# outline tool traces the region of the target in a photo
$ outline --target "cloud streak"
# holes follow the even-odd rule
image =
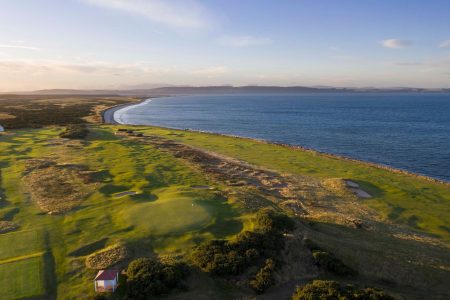
[[[27,46],[17,45],[1,44],[0,43],[0,48],[6,48],[19,49],[30,50],[37,51],[41,50],[40,48],[36,47]]]
[[[223,46],[234,47],[238,48],[255,46],[259,46],[268,45],[272,43],[272,39],[265,37],[256,37],[248,35],[240,35],[238,36],[223,36],[217,39],[218,43]]]
[[[442,41],[439,46],[441,48],[445,48],[450,47],[450,39],[447,40],[443,41]]]
[[[382,41],[381,40],[381,45],[386,48],[396,49],[409,47],[410,46],[413,44],[412,41],[408,40],[398,39],[387,39]]]
[[[142,16],[153,22],[177,29],[200,30],[206,29],[211,26],[214,21],[212,13],[205,7],[195,0],[110,0],[80,0],[81,1],[93,5],[121,11],[132,14]]]

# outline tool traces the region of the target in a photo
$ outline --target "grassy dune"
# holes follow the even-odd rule
[[[85,267],[85,259],[90,253],[121,242],[130,250],[131,258],[156,254],[183,254],[199,242],[216,238],[232,238],[242,230],[251,227],[251,217],[253,212],[241,206],[237,200],[236,191],[246,191],[247,187],[231,187],[209,176],[191,163],[153,145],[114,135],[114,131],[121,126],[91,126],[91,133],[86,141],[77,142],[58,139],[58,135],[63,129],[59,127],[16,131],[9,135],[0,135],[0,160],[1,174],[0,189],[5,197],[0,202],[0,220],[8,220],[20,226],[17,231],[0,235],[0,293],[3,299],[42,296],[63,299],[79,299],[93,293],[92,279],[96,272]],[[250,140],[207,134],[148,127],[135,127],[141,132],[174,140],[279,172],[318,178],[348,178],[357,182],[374,197],[360,202],[365,206],[378,212],[383,219],[431,236],[447,244],[450,240],[450,186],[402,174],[394,173],[364,164]],[[331,224],[314,223],[304,228],[323,248],[335,250],[336,255],[356,269],[363,269],[366,257],[375,266],[382,260],[388,262],[397,261],[401,270],[412,270],[424,278],[424,290],[432,285],[441,293],[445,292],[448,251],[416,242],[402,241]],[[95,188],[70,211],[64,214],[50,214],[41,211],[27,191],[23,176],[32,160],[52,161],[59,168],[78,168]],[[198,279],[203,281],[194,283],[204,295],[227,293],[227,289],[209,278]],[[364,275],[385,278],[391,271],[385,266],[379,266]],[[411,266],[411,258],[418,255],[418,248],[424,256],[434,257],[435,261],[425,266],[423,260]],[[55,181],[51,187],[56,189],[61,188],[61,182]],[[194,186],[208,186],[212,189],[199,189]],[[126,196],[122,192],[136,192]],[[427,277],[434,283],[425,283]],[[397,293],[406,293],[401,287]],[[16,278],[12,284],[8,278]]]

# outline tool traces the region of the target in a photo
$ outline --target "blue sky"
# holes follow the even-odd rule
[[[199,85],[231,84],[288,85],[376,86],[380,87],[405,86],[428,87],[450,87],[450,0],[419,1],[415,0],[285,0],[281,1],[263,0],[69,0],[0,0],[0,91],[25,90],[47,88],[122,88],[147,87],[154,84]]]

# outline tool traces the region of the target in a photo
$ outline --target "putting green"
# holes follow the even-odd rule
[[[202,199],[194,197],[188,193],[181,192],[176,190],[166,190],[158,194],[157,200],[150,202],[144,202],[134,205],[125,211],[123,215],[127,223],[135,227],[137,231],[147,234],[157,235],[178,234],[200,229],[208,225],[214,221],[214,216],[207,208],[202,205]]]

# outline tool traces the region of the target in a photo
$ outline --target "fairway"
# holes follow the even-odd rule
[[[42,239],[42,234],[35,230],[30,230],[26,231],[22,231],[16,232],[0,235],[0,262],[7,259],[14,257],[18,257],[27,255],[42,251],[43,242]]]
[[[41,296],[46,293],[45,292],[44,268],[42,255],[10,263],[0,264],[0,294],[2,300],[16,299]]]

